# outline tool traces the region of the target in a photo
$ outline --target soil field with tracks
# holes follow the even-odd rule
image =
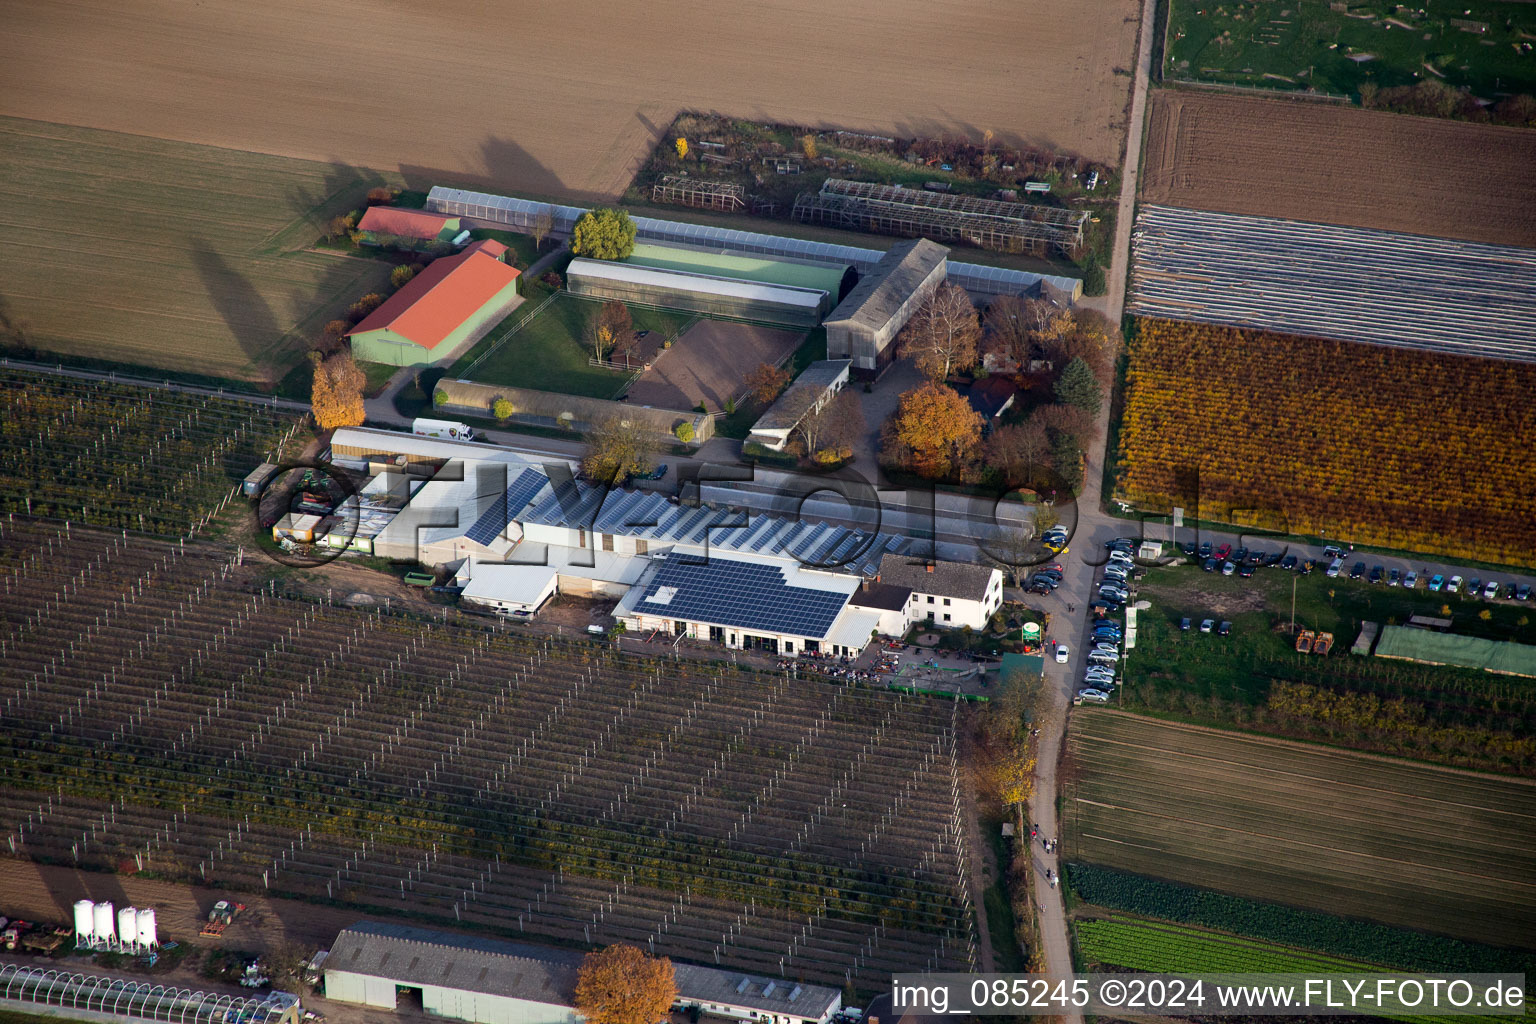
[[[1095,709],[1074,713],[1069,737],[1062,837],[1066,857],[1247,897],[1501,945],[1528,946],[1536,927],[1536,858],[1525,839],[1536,825],[1536,784],[1243,734],[1228,733]]]
[[[326,164],[0,116],[0,230],[13,244],[0,249],[0,331],[10,346],[20,340],[41,351],[206,375],[269,382],[283,378],[318,336],[322,325],[368,291],[386,290],[388,263],[311,249],[329,216],[360,205],[366,190],[383,179]]]
[[[618,196],[679,109],[717,110],[730,115],[909,137],[993,131],[1000,141],[1029,140],[1103,163],[1119,164],[1131,77],[1111,70],[1132,68],[1140,5],[1131,0],[1084,5],[1064,0],[895,0],[828,5],[808,0],[734,6],[723,13],[676,0],[652,4],[489,5],[456,0],[420,6],[356,0],[317,5],[291,0],[262,4],[152,0],[129,5],[98,0],[62,5],[39,0],[4,0],[0,56],[0,113],[405,173],[413,186],[459,182],[576,198]]]
[[[1142,185],[1142,201],[1179,207],[1338,224],[1500,244],[1536,246],[1536,131],[1385,113],[1321,103],[1266,99],[1161,89],[1152,95]]]

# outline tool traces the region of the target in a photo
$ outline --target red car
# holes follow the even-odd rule
[[[1232,549],[1230,544],[1223,544],[1214,551],[1214,556],[1220,562],[1227,561]]]

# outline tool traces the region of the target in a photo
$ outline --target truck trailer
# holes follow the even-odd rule
[[[416,418],[413,422],[413,435],[464,441],[474,440],[475,434],[472,428],[462,422],[423,418]]]

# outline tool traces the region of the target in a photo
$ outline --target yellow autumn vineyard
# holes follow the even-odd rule
[[[1199,514],[1206,519],[1255,522],[1266,517],[1232,510],[1267,510],[1278,513],[1291,532],[1351,542],[1520,565],[1536,565],[1536,460],[1536,366],[1170,321],[1141,320],[1130,350],[1126,400],[1120,434],[1117,497],[1148,509],[1183,505],[1194,514],[1193,469],[1198,469]]]

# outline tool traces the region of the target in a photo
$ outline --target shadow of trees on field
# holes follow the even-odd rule
[[[363,205],[368,189],[389,184],[381,172],[333,159],[318,185],[297,184],[288,191],[288,206],[295,217],[304,221],[313,231],[314,238],[305,239],[304,244],[309,244],[322,235],[329,219]]]
[[[189,247],[193,264],[214,308],[240,347],[242,354],[249,363],[260,366],[264,363],[263,356],[284,334],[271,307],[245,274],[238,270],[201,238],[192,238]]]

